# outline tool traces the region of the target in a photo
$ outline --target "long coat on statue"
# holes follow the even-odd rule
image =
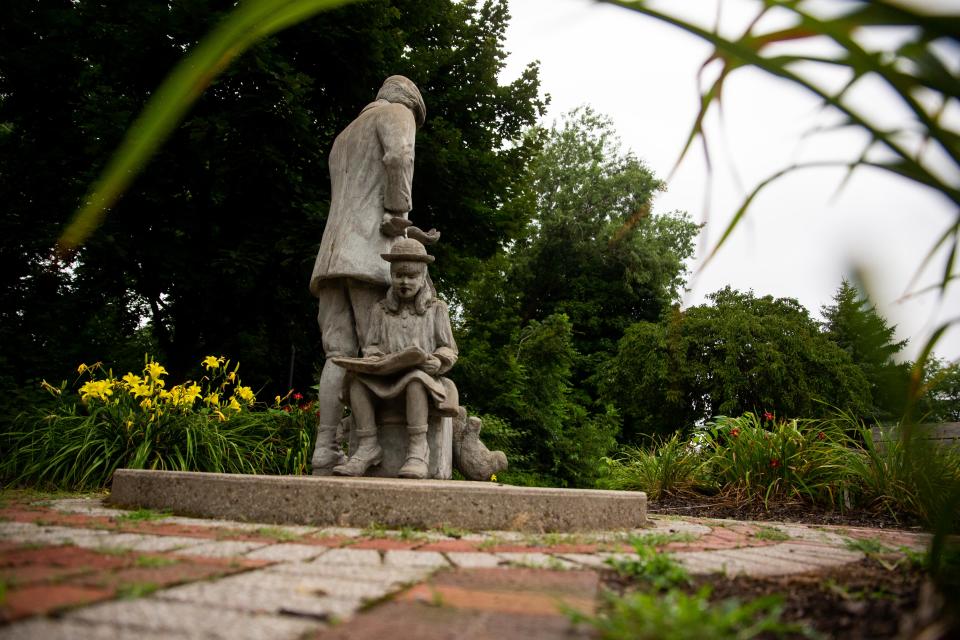
[[[416,131],[425,114],[422,98],[412,81],[395,75],[385,83],[376,101],[366,106],[357,118],[336,137],[329,158],[331,185],[331,206],[311,278],[310,289],[316,296],[322,280],[333,278],[352,278],[387,287],[390,282],[389,264],[380,258],[380,254],[387,253],[398,239],[381,234],[380,228],[385,213],[406,217],[413,205],[411,195]]]

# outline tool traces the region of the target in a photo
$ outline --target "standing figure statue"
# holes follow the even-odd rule
[[[382,255],[383,260],[389,263],[392,283],[384,299],[374,307],[362,358],[334,358],[333,362],[349,370],[344,387],[352,413],[359,445],[346,463],[333,467],[336,475],[360,476],[383,460],[383,452],[378,439],[377,408],[385,402],[399,402],[404,408],[406,420],[406,450],[404,463],[397,473],[400,478],[427,478],[429,451],[427,439],[429,413],[451,417],[458,415],[458,393],[454,383],[441,375],[453,368],[458,356],[446,304],[435,297],[427,278],[427,264],[434,260],[418,240],[404,239],[396,243],[390,252]]]
[[[332,362],[331,357],[355,357],[363,345],[371,310],[384,296],[390,282],[389,264],[379,257],[388,252],[410,224],[407,216],[412,207],[411,197],[416,130],[425,120],[425,106],[418,88],[404,76],[392,76],[386,79],[377,96],[336,138],[329,157],[331,184],[331,206],[310,282],[310,290],[319,300],[318,319],[326,358],[319,383],[319,404],[320,418],[312,463],[314,475],[330,475],[333,467],[343,462],[343,452],[337,440],[337,428],[343,413],[343,405],[340,399],[345,371]],[[436,235],[416,231],[434,241]]]

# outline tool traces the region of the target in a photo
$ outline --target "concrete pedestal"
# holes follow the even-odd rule
[[[646,520],[646,494],[639,492],[518,487],[484,482],[300,476],[268,476],[119,469],[114,474],[110,503],[126,507],[168,510],[181,515],[266,523],[326,526],[366,527],[373,524],[394,528],[437,528],[447,526],[470,530],[511,530],[541,532],[564,532],[629,529],[643,526]]]

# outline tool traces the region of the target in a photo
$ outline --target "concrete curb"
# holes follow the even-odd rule
[[[281,524],[332,525],[344,527],[364,527],[374,524],[387,527],[439,528],[445,526],[477,531],[482,530],[550,532],[633,529],[646,524],[646,494],[641,492],[515,487],[484,482],[293,476],[269,476],[120,469],[114,473],[110,502],[123,507],[161,509],[184,515]]]

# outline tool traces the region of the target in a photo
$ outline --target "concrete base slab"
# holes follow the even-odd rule
[[[162,509],[183,515],[277,524],[332,525],[344,527],[370,526],[432,528],[447,526],[476,531],[487,530],[550,532],[633,529],[646,524],[646,493],[639,492],[516,487],[483,482],[294,476],[266,476],[120,469],[114,473],[110,503],[124,507]]]

